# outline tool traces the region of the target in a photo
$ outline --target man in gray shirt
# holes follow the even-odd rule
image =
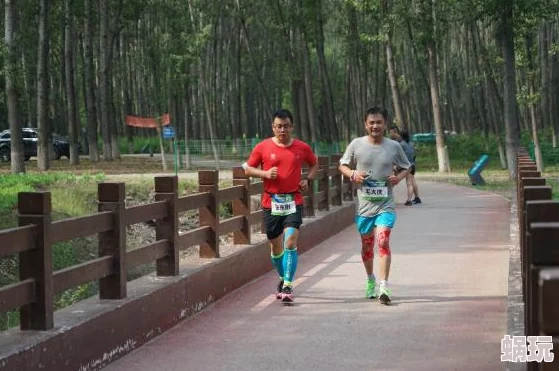
[[[388,281],[391,259],[391,255],[389,242],[390,234],[396,220],[395,207],[393,199],[393,187],[406,177],[411,165],[398,142],[384,137],[388,117],[386,109],[378,107],[373,107],[366,112],[364,124],[367,135],[354,139],[348,146],[340,161],[339,169],[342,174],[360,186],[357,192],[357,214],[355,218],[357,229],[361,236],[362,246],[362,258],[367,275],[366,290],[365,296],[370,299],[376,298],[376,279],[373,272],[374,240],[378,239],[379,261],[379,275],[380,285],[378,293],[379,301],[383,304],[389,304],[391,292],[388,288]],[[404,170],[394,176],[393,172],[394,165]]]

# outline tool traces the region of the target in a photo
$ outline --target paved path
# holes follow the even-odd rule
[[[232,293],[206,310],[151,341],[127,356],[108,366],[104,371],[266,370],[503,370],[500,360],[500,341],[506,330],[506,307],[509,231],[509,203],[499,196],[466,188],[426,182],[421,182],[420,187],[424,204],[408,207],[402,206],[403,186],[398,187],[398,222],[392,238],[393,264],[391,283],[394,294],[393,305],[388,307],[363,298],[365,277],[359,252],[359,240],[352,226],[301,256],[296,284],[296,306],[284,308],[272,295],[276,282],[275,274],[270,273]]]

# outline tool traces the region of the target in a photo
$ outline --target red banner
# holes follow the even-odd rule
[[[126,125],[137,127],[148,128],[158,128],[158,124],[156,119],[152,118],[144,118],[133,116],[126,115],[125,120]],[[165,126],[170,124],[170,115],[167,113],[161,116],[161,126]]]

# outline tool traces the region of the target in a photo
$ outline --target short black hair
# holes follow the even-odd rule
[[[293,118],[292,114],[289,110],[285,109],[282,108],[274,112],[272,120],[273,119],[277,118],[284,119],[289,118],[292,124],[293,124]]]
[[[368,116],[372,115],[381,114],[386,122],[388,122],[388,113],[386,109],[378,106],[374,106],[374,107],[369,108],[366,112],[364,119],[366,120]]]
[[[410,139],[409,134],[407,130],[403,130],[400,134],[401,137],[404,141],[409,143]]]
[[[390,126],[389,131],[394,131],[398,133],[399,134],[401,134],[400,131],[399,127],[395,125],[391,127]]]

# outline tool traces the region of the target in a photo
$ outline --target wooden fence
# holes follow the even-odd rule
[[[550,186],[546,185],[546,179],[542,177],[534,162],[525,151],[520,150],[517,159],[517,197],[520,252],[522,268],[522,286],[525,314],[524,322],[525,328],[525,336],[552,336],[555,354],[559,348],[559,201],[552,200],[552,191]],[[556,354],[552,363],[546,363],[528,362],[528,370],[559,370],[559,358]]]
[[[262,193],[262,182],[253,183],[246,177],[242,168],[233,168],[233,186],[222,189],[218,188],[219,174],[214,170],[198,171],[199,193],[178,197],[178,178],[174,176],[155,177],[155,202],[131,207],[125,207],[125,183],[102,183],[98,185],[98,212],[91,215],[57,221],[51,221],[51,196],[49,192],[23,192],[18,195],[19,227],[0,231],[0,259],[19,254],[19,282],[0,288],[0,312],[20,308],[20,330],[46,330],[53,327],[53,297],[67,289],[89,282],[99,280],[99,299],[121,299],[127,296],[126,272],[130,268],[155,261],[157,276],[174,276],[179,274],[179,251],[195,245],[200,245],[199,255],[203,258],[220,258],[219,236],[232,233],[234,244],[251,244],[251,225],[261,223],[262,211],[251,211],[250,196]],[[343,180],[337,168],[339,156],[319,157],[320,168],[315,179],[304,196],[305,202],[304,212],[306,217],[315,216],[315,209],[329,210],[331,205],[342,205],[342,199],[353,200],[354,190],[348,180]],[[98,257],[88,262],[54,271],[52,263],[52,244],[93,235],[98,235]],[[125,232],[128,225],[155,220],[155,242],[131,250],[127,249]],[[178,214],[190,210],[199,210],[199,227],[179,234]],[[233,217],[220,221],[219,204],[232,201]]]

